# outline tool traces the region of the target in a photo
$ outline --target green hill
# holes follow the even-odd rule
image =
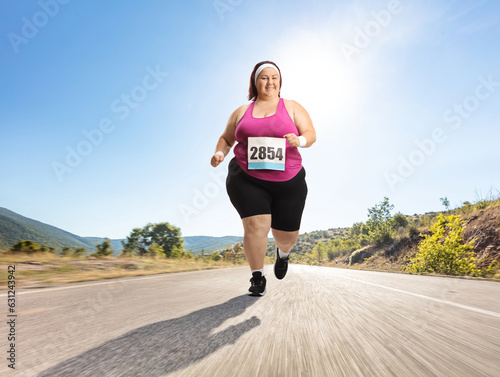
[[[44,223],[25,217],[7,209],[0,207],[0,249],[7,249],[20,240],[29,240],[41,245],[45,245],[49,247],[53,247],[59,250],[65,247],[82,247],[91,252],[96,251],[96,245],[103,242],[105,238],[99,237],[82,237]],[[243,238],[234,236],[217,237],[203,236],[189,236],[184,238],[184,246],[186,250],[190,250],[195,254],[200,254],[203,249],[207,252],[223,249],[236,243],[242,242]],[[110,240],[114,250],[114,255],[118,255],[122,249],[122,242],[125,239],[112,239]]]
[[[23,216],[4,208],[0,208],[0,247],[7,248],[11,246],[15,243],[21,240],[30,240],[40,245],[44,245],[58,249],[65,247],[84,247],[85,249],[95,251],[94,245],[84,238],[50,225]]]

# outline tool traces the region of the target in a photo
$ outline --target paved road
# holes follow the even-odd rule
[[[63,285],[55,288],[26,289],[17,293],[16,372],[9,370],[4,356],[0,376],[80,377],[117,376],[197,376],[293,376],[500,376],[500,284],[495,282],[405,275],[293,265],[284,281],[274,279],[271,266],[266,266],[268,293],[262,298],[244,296],[250,275],[247,268],[239,268],[170,274]],[[7,318],[5,292],[1,292],[3,320]],[[6,355],[7,343],[5,334],[0,336],[2,353]]]

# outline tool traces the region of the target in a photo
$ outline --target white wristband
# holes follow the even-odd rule
[[[219,155],[218,154],[222,156],[222,157],[226,156],[223,154],[225,153],[221,151],[217,151],[215,154],[215,155]]]
[[[299,147],[304,147],[307,143],[307,141],[305,137],[304,136],[300,136],[298,137],[300,141]]]

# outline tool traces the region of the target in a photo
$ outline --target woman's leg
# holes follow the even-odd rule
[[[244,234],[243,247],[245,256],[249,263],[251,270],[258,270],[264,268],[264,260],[267,249],[268,236],[271,225],[271,214],[266,214],[264,215],[257,215],[243,218],[242,220],[244,229]]]
[[[277,246],[281,251],[285,253],[289,253],[296,243],[298,239],[299,235],[299,230],[295,231],[284,231],[272,229],[272,233],[275,240]]]

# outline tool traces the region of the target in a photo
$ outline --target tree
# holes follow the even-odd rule
[[[318,262],[320,264],[327,256],[326,246],[324,242],[321,241],[316,244],[311,253],[314,260]]]
[[[367,225],[369,229],[370,235],[370,241],[379,246],[382,244],[391,240],[392,227],[390,221],[392,217],[390,212],[394,207],[394,205],[389,204],[389,200],[388,197],[384,197],[384,200],[378,204],[368,210],[368,218]]]
[[[389,204],[389,200],[388,197],[384,197],[384,200],[373,207],[368,209],[368,216],[369,218],[367,222],[369,224],[380,224],[386,222],[390,220],[392,216],[391,216],[390,212],[394,207],[394,205]]]
[[[431,234],[425,236],[424,240],[419,245],[419,251],[414,257],[410,259],[410,263],[407,267],[408,271],[416,273],[423,273],[428,272],[452,275],[477,275],[479,271],[476,264],[477,260],[474,256],[473,247],[475,239],[467,243],[463,244],[462,236],[465,221],[461,220],[460,216],[452,215],[447,217],[440,213],[437,218],[437,222],[432,225],[430,229]]]
[[[169,257],[174,249],[183,249],[183,243],[185,241],[181,238],[181,234],[180,229],[167,223],[160,223],[156,224],[148,224],[145,228],[146,233],[150,236],[152,242],[156,243],[164,249],[165,256]]]
[[[103,242],[100,244],[96,245],[97,251],[91,255],[99,257],[112,255],[113,251],[113,248],[109,239],[105,238]]]
[[[184,255],[183,241],[181,234],[180,229],[167,223],[161,223],[153,224],[149,223],[143,228],[134,228],[131,233],[127,238],[126,242],[122,243],[124,247],[124,255],[134,253],[141,256],[148,254],[149,246],[154,243],[162,248],[165,256],[170,258]]]
[[[369,229],[364,223],[360,222],[357,222],[353,224],[353,226],[349,229],[348,233],[349,237],[355,238],[361,235],[362,234],[368,235],[369,233]]]
[[[122,242],[123,247],[122,254],[125,256],[135,254],[142,256],[146,255],[149,244],[145,244],[144,240],[142,235],[143,229],[139,228],[134,228],[131,232],[129,236],[127,236],[126,242]]]
[[[450,203],[447,197],[443,197],[445,198],[440,198],[441,203],[442,203],[444,207],[445,205],[446,210],[449,210],[450,206]]]

